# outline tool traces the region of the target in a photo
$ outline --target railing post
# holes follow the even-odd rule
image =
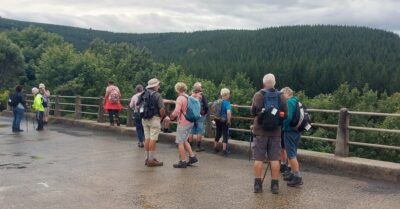
[[[104,114],[103,101],[104,101],[103,97],[99,97],[98,110],[97,122],[102,123],[104,123]]]
[[[349,156],[349,143],[348,145],[349,139],[349,130],[348,128],[350,121],[349,113],[347,108],[342,108],[340,111],[339,115],[337,133],[336,141],[335,154],[336,156],[347,157]]]
[[[81,120],[81,100],[80,96],[76,96],[75,99],[75,119],[79,120],[80,118]]]
[[[59,95],[56,95],[55,99],[55,103],[54,116],[57,117],[61,117],[60,104],[60,99]]]
[[[212,127],[212,121],[210,116],[210,112],[208,112],[206,116],[205,125],[205,137],[208,138],[214,138],[215,134],[215,130]]]
[[[134,126],[133,119],[132,110],[129,106],[128,104],[127,111],[127,122],[126,126],[128,127],[132,127]]]

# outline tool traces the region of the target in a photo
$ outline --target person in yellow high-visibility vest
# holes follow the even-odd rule
[[[43,118],[45,109],[43,105],[43,96],[39,93],[39,89],[35,87],[33,88],[32,89],[32,95],[34,95],[34,101],[32,107],[36,112],[36,118],[38,126],[36,130],[38,131],[42,131],[43,129],[43,123],[44,125]]]

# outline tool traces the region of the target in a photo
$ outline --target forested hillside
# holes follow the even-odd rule
[[[202,78],[211,80],[215,83],[226,82],[233,79],[237,73],[244,73],[258,88],[261,84],[260,79],[267,72],[274,72],[279,79],[278,86],[290,86],[297,90],[304,90],[308,96],[332,92],[342,83],[347,82],[350,86],[362,88],[366,82],[372,89],[383,92],[393,93],[400,90],[400,86],[395,84],[400,83],[400,37],[394,33],[361,27],[333,26],[298,26],[271,28],[252,31],[246,30],[235,30],[205,31],[189,33],[133,34],[107,32],[54,25],[31,23],[10,20],[2,18],[0,22],[0,29],[23,28],[31,24],[39,26],[45,30],[59,34],[74,45],[79,51],[84,51],[96,37],[112,42],[125,42],[149,49],[156,61],[167,64],[174,63],[181,65],[186,73]]]

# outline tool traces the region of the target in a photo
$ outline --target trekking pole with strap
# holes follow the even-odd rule
[[[271,166],[269,159],[267,159],[268,163],[268,164],[265,171],[262,179],[262,183],[263,183],[266,177],[266,175],[270,166]],[[271,169],[271,175],[272,173],[272,167]]]
[[[254,136],[252,132],[250,133],[249,144],[249,149],[248,153],[249,157],[248,155],[249,158],[249,162],[251,160],[252,150],[252,146],[253,136]]]

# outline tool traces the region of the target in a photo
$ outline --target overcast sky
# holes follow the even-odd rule
[[[13,0],[0,0],[0,16],[13,19],[73,26],[119,32],[171,32],[222,29],[254,29],[275,26],[311,24],[332,24],[365,26],[393,31],[400,34],[400,0],[241,0],[140,0]]]

